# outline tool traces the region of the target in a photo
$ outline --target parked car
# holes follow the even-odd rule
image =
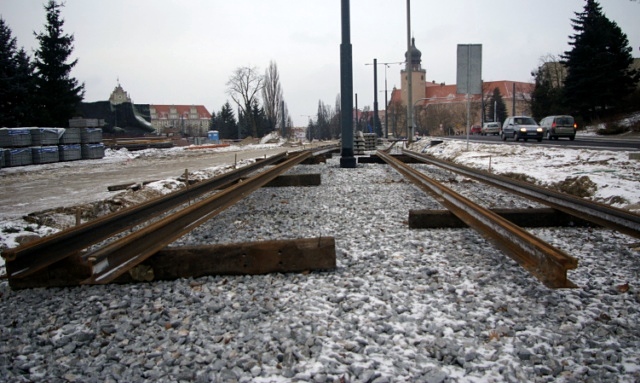
[[[549,140],[553,139],[557,139],[561,137],[567,137],[571,140],[574,140],[576,135],[577,125],[574,118],[569,115],[557,115],[555,116],[547,116],[541,120],[540,125],[543,129],[545,135]]]
[[[482,133],[480,125],[474,125],[471,127],[470,134],[474,135],[476,134],[480,135]]]
[[[523,138],[526,142],[529,139],[535,139],[540,142],[543,137],[543,128],[539,126],[533,118],[528,116],[512,116],[514,117],[509,117],[504,121],[501,133],[501,137],[503,141],[509,137],[517,141]]]
[[[497,122],[486,122],[488,123],[484,123],[481,129],[481,134],[484,135],[488,135],[490,134],[495,135],[499,135],[500,133],[500,124]]]

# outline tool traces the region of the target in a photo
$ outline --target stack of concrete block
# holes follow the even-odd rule
[[[31,147],[32,156],[32,160],[33,164],[39,164],[50,163],[59,161],[59,153],[57,144],[50,146],[41,146]]]
[[[31,134],[31,145],[36,146],[57,145],[62,134],[65,130],[62,128],[30,128]]]
[[[364,133],[363,135],[365,143],[365,150],[368,151],[374,151],[376,150],[377,142],[377,134],[375,133]]]
[[[4,149],[4,156],[7,167],[30,165],[32,164],[32,151],[31,147],[22,147],[18,148]]]
[[[355,135],[354,140],[354,155],[364,155],[365,149],[365,140],[362,132],[358,131]]]
[[[24,147],[31,146],[32,142],[31,133],[30,129],[26,128],[0,128],[0,147],[9,148],[16,147]]]
[[[99,159],[104,157],[105,147],[103,143],[97,143],[93,144],[82,144],[81,149],[82,159]]]
[[[30,128],[0,128],[0,167],[20,166],[24,165],[49,163],[61,161],[70,161],[84,159],[96,159],[103,158],[105,149],[102,139],[102,129],[95,127],[47,128],[34,127]]]
[[[26,165],[32,164],[31,149],[28,147],[32,144],[31,131],[27,128],[20,128],[14,129],[2,128],[0,131],[0,147],[4,147],[6,149],[0,149],[3,153],[4,162],[7,167]]]
[[[58,142],[60,145],[75,144],[79,144],[82,142],[81,139],[81,129],[79,128],[66,128],[63,133]]]
[[[102,128],[81,128],[81,144],[94,144],[102,142]]]
[[[81,144],[73,144],[59,145],[58,148],[59,157],[59,161],[70,161],[83,159],[82,158]]]

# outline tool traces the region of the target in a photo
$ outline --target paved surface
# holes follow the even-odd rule
[[[134,159],[118,158],[106,158],[98,160],[87,160],[0,169],[0,220],[19,217],[30,213],[53,208],[73,206],[79,204],[97,201],[111,196],[114,192],[108,192],[107,186],[170,178],[176,178],[184,173],[185,169],[192,171],[204,169],[220,165],[229,164],[246,159],[271,156],[284,151],[298,150],[298,148],[277,147],[269,149],[257,149],[232,152],[217,152],[210,150],[201,150],[167,151],[166,155],[140,156]]]

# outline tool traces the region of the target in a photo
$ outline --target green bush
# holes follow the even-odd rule
[[[628,128],[623,126],[616,122],[608,122],[604,124],[606,128],[597,130],[597,134],[602,135],[617,135],[625,132],[629,129]]]

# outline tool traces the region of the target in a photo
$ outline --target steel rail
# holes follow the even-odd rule
[[[640,238],[640,216],[629,212],[596,202],[590,201],[563,193],[540,187],[503,176],[492,174],[482,170],[474,169],[403,149],[403,154],[425,163],[436,165],[443,168],[466,176],[536,201],[566,213],[583,219],[601,226],[616,230],[620,232],[636,238]]]
[[[493,212],[476,204],[420,172],[408,166],[392,156],[379,150],[378,156],[400,173],[408,178],[419,187],[435,197],[437,201],[443,205],[464,222],[490,240],[505,253],[517,262],[549,288],[568,288],[576,286],[567,277],[567,270],[576,268],[578,263],[576,259],[543,241]]]
[[[14,249],[7,250],[2,254],[6,261],[7,274],[9,278],[20,278],[25,277],[86,248],[150,219],[150,218],[193,200],[205,194],[237,181],[247,175],[266,166],[273,164],[286,158],[288,153],[281,153],[254,163],[180,190],[119,211],[23,245]]]
[[[298,152],[298,154],[271,169],[267,170],[207,198],[125,237],[117,240],[100,249],[90,252],[84,256],[92,266],[92,276],[80,283],[85,284],[105,284],[112,281],[169,244],[197,227],[248,195],[274,179],[278,176],[311,156],[312,151]]]

